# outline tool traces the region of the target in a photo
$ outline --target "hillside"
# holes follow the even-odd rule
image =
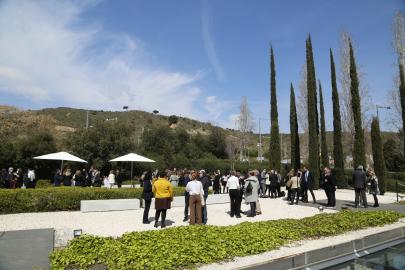
[[[45,129],[49,129],[55,137],[57,142],[61,143],[64,136],[69,133],[86,126],[87,110],[63,107],[57,108],[47,108],[39,110],[20,110],[14,107],[8,106],[0,106],[0,120],[2,132],[11,133],[17,135],[28,130]],[[165,126],[169,127],[168,117],[143,111],[132,110],[128,111],[101,111],[89,110],[89,127],[99,121],[121,121],[130,126],[130,127],[138,137],[142,132],[144,127],[149,126]],[[207,135],[211,129],[221,129],[231,141],[237,144],[238,131],[218,127],[211,124],[183,117],[178,117],[177,125],[173,125],[169,128],[180,128],[184,129],[191,135],[199,133],[203,135]],[[249,147],[249,156],[254,159],[257,155],[258,149],[259,135],[254,133],[248,135]],[[290,139],[289,134],[281,134],[280,138],[281,142],[282,158],[289,159],[290,151]],[[300,134],[302,160],[306,158],[307,149],[306,144],[307,139],[305,134]],[[269,134],[263,134],[262,137],[264,156],[268,157],[269,139]],[[350,156],[350,138],[348,134],[344,134],[344,153]],[[327,132],[327,140],[330,154],[332,157],[333,145],[333,132]],[[396,133],[388,132],[383,132],[383,140],[390,138],[397,137]],[[370,134],[366,133],[366,144],[369,153],[371,151],[369,135]]]

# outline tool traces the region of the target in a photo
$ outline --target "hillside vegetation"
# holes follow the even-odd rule
[[[183,117],[175,116],[170,117],[157,114],[134,110],[126,111],[88,111],[89,127],[86,131],[87,110],[70,108],[49,108],[38,110],[22,110],[9,106],[0,106],[0,121],[2,128],[0,132],[0,137],[3,141],[0,150],[3,153],[0,158],[0,166],[4,168],[11,165],[25,167],[31,164],[30,160],[32,156],[43,154],[47,151],[70,151],[97,165],[107,166],[108,159],[117,155],[133,151],[150,156],[163,163],[162,166],[193,166],[197,160],[205,159],[209,160],[214,158],[237,160],[238,156],[238,131],[218,127],[211,124]],[[251,133],[248,137],[249,156],[252,162],[256,160],[259,135]],[[289,159],[290,151],[290,134],[280,134],[282,159]],[[305,134],[300,134],[302,161],[307,159],[307,138]],[[264,154],[267,161],[269,155],[269,135],[265,133],[262,137]],[[344,155],[350,155],[350,137],[344,133]],[[32,145],[31,138],[40,142],[47,138],[48,145],[36,143],[38,149],[32,146],[28,151],[24,145]],[[398,134],[384,132],[382,140],[396,139]],[[327,141],[332,157],[332,132],[327,132]],[[42,132],[49,132],[53,142]],[[33,135],[40,132],[39,136]],[[115,145],[113,150],[110,145]],[[369,138],[368,132],[366,138]]]

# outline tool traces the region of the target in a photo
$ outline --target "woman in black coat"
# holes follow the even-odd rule
[[[150,171],[148,171],[145,175],[144,179],[143,180],[143,186],[142,199],[144,199],[144,203],[145,203],[144,207],[143,220],[143,224],[149,224],[150,222],[148,219],[151,202],[153,197],[152,186],[152,175]]]

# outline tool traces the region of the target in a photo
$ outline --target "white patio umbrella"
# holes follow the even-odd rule
[[[45,155],[35,157],[32,159],[51,160],[61,160],[61,172],[63,169],[63,162],[66,161],[70,161],[86,163],[88,162],[84,160],[69,153],[65,152],[56,152],[58,153],[53,153]]]
[[[115,159],[110,160],[110,162],[131,162],[131,181],[133,177],[133,162],[155,162],[155,161],[140,155],[133,153],[129,153],[129,154],[115,158]]]

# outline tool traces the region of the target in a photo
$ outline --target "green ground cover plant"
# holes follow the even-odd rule
[[[289,219],[249,223],[245,222],[237,225],[224,227],[216,226],[183,226],[154,231],[134,232],[128,233],[119,238],[91,236],[85,235],[75,239],[66,248],[52,252],[50,256],[52,269],[88,269],[95,265],[102,265],[110,269],[180,269],[195,268],[200,265],[231,259],[237,256],[245,256],[257,254],[276,249],[293,241],[335,235],[350,231],[393,223],[405,216],[393,211],[373,211],[369,212],[344,210],[333,214],[321,214],[299,220]]]
[[[0,214],[26,213],[31,212],[69,211],[76,211],[80,210],[80,200],[94,200],[117,199],[141,198],[142,192],[142,188],[125,188],[117,189],[95,188],[69,187],[57,187],[53,188],[23,189],[0,189]],[[173,189],[176,197],[184,194],[184,188],[180,187],[177,187]]]

